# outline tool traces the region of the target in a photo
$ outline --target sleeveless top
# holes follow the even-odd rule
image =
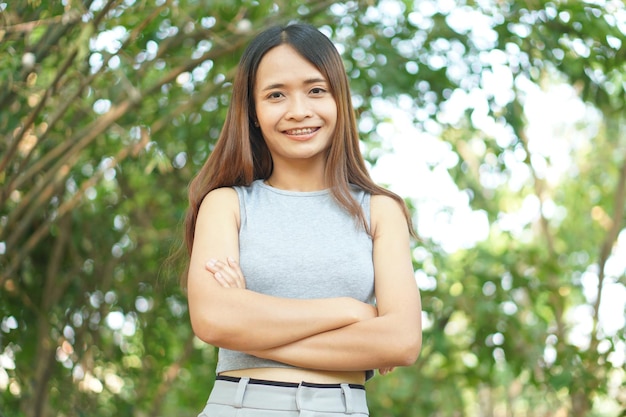
[[[372,240],[360,223],[336,202],[329,190],[306,192],[285,191],[270,186],[257,179],[248,187],[233,187],[239,196],[240,216],[239,245],[240,253],[240,264],[248,290],[279,297],[301,299],[348,297],[374,304],[374,276],[372,254]],[[255,357],[242,352],[220,348],[218,356],[217,373],[232,370],[265,367],[294,368],[290,365]],[[370,218],[370,194],[353,185],[351,193],[359,203],[369,224]],[[368,371],[366,376],[371,377],[372,372]]]

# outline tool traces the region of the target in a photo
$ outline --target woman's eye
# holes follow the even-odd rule
[[[268,98],[273,99],[277,99],[282,97],[282,93],[278,92],[273,92],[268,95]]]
[[[312,94],[322,94],[326,92],[326,90],[322,88],[316,87],[318,88],[313,88],[311,91]]]

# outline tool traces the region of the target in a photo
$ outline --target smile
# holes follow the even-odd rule
[[[293,136],[304,135],[308,135],[312,133],[313,133],[319,129],[318,127],[314,127],[316,128],[310,127],[312,128],[303,128],[288,130],[284,131],[285,134]]]

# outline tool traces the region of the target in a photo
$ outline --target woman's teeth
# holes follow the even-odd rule
[[[304,135],[309,134],[314,132],[317,128],[304,128],[302,129],[295,129],[286,131],[285,133],[289,135]]]

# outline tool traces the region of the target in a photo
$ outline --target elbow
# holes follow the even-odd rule
[[[191,326],[194,333],[200,340],[210,345],[218,347],[224,347],[229,344],[229,340],[232,336],[228,331],[209,320],[204,318],[202,319],[194,319],[192,315],[191,320]]]
[[[417,360],[421,351],[422,341],[421,332],[413,335],[404,335],[399,342],[395,344],[392,354],[393,354],[393,358],[390,360],[398,366],[412,366]]]
[[[192,317],[191,322],[191,326],[194,333],[197,338],[210,345],[217,346],[218,341],[217,332],[213,331],[210,325],[203,320],[194,320]]]

